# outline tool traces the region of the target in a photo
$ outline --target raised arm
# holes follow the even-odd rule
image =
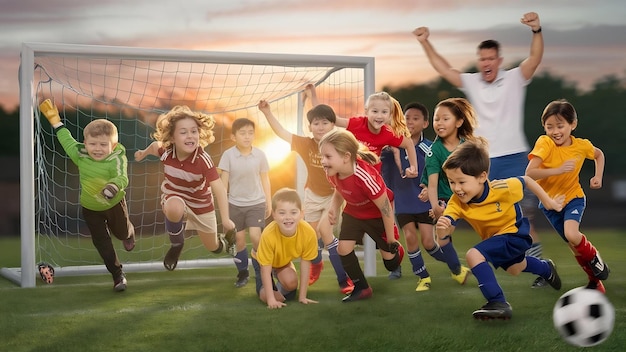
[[[313,107],[317,106],[321,103],[318,98],[316,94],[316,90],[314,85],[312,84],[308,84],[305,86],[304,95],[304,99],[310,99]],[[336,119],[335,126],[345,128],[348,126],[348,118],[342,117],[336,115]]]
[[[269,103],[265,100],[261,100],[258,104],[258,109],[263,113],[267,120],[270,126],[276,135],[280,138],[291,144],[292,140],[292,136],[293,134],[283,127],[278,120],[273,114],[270,107]]]
[[[432,67],[447,81],[454,86],[459,88],[462,87],[461,74],[457,69],[452,68],[450,64],[436,51],[428,39],[429,37],[429,29],[426,27],[418,27],[412,32],[422,47]]]
[[[147,147],[145,149],[136,151],[134,155],[135,159],[135,161],[140,161],[144,159],[147,155],[159,156],[158,151],[158,150],[160,146],[160,142],[156,141],[154,141]]]
[[[526,80],[532,78],[537,68],[541,62],[544,50],[544,44],[539,17],[537,13],[533,12],[525,13],[519,21],[523,24],[529,26],[532,32],[532,38],[529,57],[522,61],[520,68],[523,75]]]

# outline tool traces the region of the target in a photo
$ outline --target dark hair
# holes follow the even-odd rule
[[[495,49],[499,57],[500,55],[500,44],[498,41],[490,39],[491,40],[487,40],[483,41],[478,45],[477,50],[479,51],[485,49]]]
[[[255,123],[251,120],[247,118],[238,118],[233,121],[231,128],[231,133],[234,135],[240,129],[246,126],[252,126],[253,129],[255,129]]]
[[[307,113],[307,120],[311,123],[317,119],[327,120],[335,125],[336,121],[336,115],[333,109],[329,106],[325,104],[320,104],[310,109]]]
[[[474,109],[467,99],[463,98],[449,98],[437,103],[436,109],[440,107],[447,107],[457,120],[463,120],[462,124],[457,131],[458,137],[468,140],[475,139],[473,132],[477,125],[477,120],[476,113]]]
[[[577,114],[572,104],[564,99],[560,99],[551,102],[546,106],[542,114],[541,118],[542,126],[545,125],[546,120],[550,117],[553,116],[564,119],[566,121],[570,124],[572,124],[577,121]]]
[[[489,173],[490,161],[487,141],[482,137],[478,137],[474,140],[467,141],[461,144],[451,153],[442,166],[442,168],[445,172],[452,169],[460,169],[464,174],[476,177],[480,176],[484,172]]]
[[[296,190],[289,188],[282,188],[275,192],[272,198],[272,210],[276,210],[278,202],[285,202],[294,203],[298,209],[302,210],[301,199],[299,195]]]
[[[406,112],[411,109],[416,109],[422,112],[422,113],[424,117],[425,121],[429,121],[429,112],[425,105],[421,103],[417,102],[410,102],[404,106],[404,107],[403,111],[406,116]]]

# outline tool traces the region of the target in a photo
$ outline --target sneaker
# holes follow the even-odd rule
[[[388,278],[389,280],[393,280],[400,279],[402,276],[401,266],[399,265],[396,269],[392,271],[388,274]]]
[[[419,278],[417,286],[415,290],[416,292],[420,292],[429,290],[431,285],[431,279],[430,277],[427,277],[423,278]]]
[[[546,287],[550,284],[543,278],[544,277],[538,276],[534,281],[531,286],[533,288],[541,288]]]
[[[314,284],[319,278],[322,270],[323,268],[323,261],[318,262],[320,263],[311,264],[308,284],[309,286]]]
[[[176,268],[178,260],[182,251],[183,247],[183,245],[175,246],[172,245],[166,254],[163,262],[164,266],[168,271],[172,271]]]
[[[546,260],[549,265],[551,269],[551,273],[549,278],[546,280],[550,286],[551,286],[558,291],[561,287],[561,280],[556,269],[556,267],[553,261],[549,259]]]
[[[465,284],[469,275],[471,274],[471,270],[467,267],[462,265],[460,271],[460,273],[458,274],[451,273],[452,278],[456,281],[461,285]]]
[[[129,252],[133,250],[135,246],[135,235],[133,234],[131,234],[128,238],[122,241],[124,246],[125,250]]]
[[[127,280],[124,274],[122,272],[121,276],[114,280],[114,291],[118,292],[125,291],[127,287]]]
[[[247,270],[242,270],[241,272],[240,270],[237,276],[237,280],[235,284],[234,284],[236,288],[240,288],[244,286],[248,283],[249,277],[249,271]]]
[[[347,277],[346,281],[343,282],[339,284],[340,288],[340,292],[345,295],[347,295],[353,292],[354,288],[354,285],[351,279]]]
[[[233,229],[228,231],[222,236],[225,240],[225,252],[226,252],[233,257],[235,257],[237,253],[236,246],[236,236],[237,230]]]
[[[594,289],[599,291],[604,294],[606,293],[605,286],[604,286],[602,281],[598,280],[591,280],[585,287],[588,289]]]
[[[608,267],[602,259],[599,253],[596,253],[596,256],[589,262],[589,266],[590,266],[593,272],[594,276],[600,280],[605,280],[608,278],[609,274],[610,271]]]
[[[369,285],[366,289],[354,290],[348,295],[341,300],[345,303],[350,302],[366,299],[372,297],[373,292],[371,287]]]
[[[507,320],[512,317],[512,308],[508,302],[499,302],[493,301],[487,303],[479,309],[473,312],[473,318],[481,320],[487,320],[498,319]]]

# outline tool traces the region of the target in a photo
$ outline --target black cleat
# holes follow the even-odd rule
[[[172,245],[166,254],[163,262],[164,266],[168,271],[172,271],[176,268],[178,260],[183,249],[183,245],[182,244],[178,246],[175,246]]]
[[[367,299],[371,297],[373,293],[372,289],[369,285],[366,289],[357,289],[355,288],[349,295],[345,296],[342,300],[342,302],[346,303],[355,301],[360,300]]]
[[[237,280],[235,284],[234,283],[235,287],[240,288],[246,285],[248,285],[247,284],[249,280],[249,271],[247,270],[242,270],[241,272],[240,270],[237,276]]]
[[[546,260],[549,265],[551,269],[551,273],[549,278],[545,280],[547,281],[547,283],[555,289],[560,291],[561,285],[561,280],[556,269],[556,267],[553,261],[549,259]]]
[[[532,284],[531,287],[534,288],[543,288],[548,286],[549,284],[543,277],[539,276],[538,276]]]
[[[591,268],[595,277],[600,280],[605,280],[608,278],[610,271],[608,266],[601,258],[599,253],[596,253],[596,256],[588,263]]]
[[[478,320],[491,320],[496,319],[507,320],[511,319],[512,315],[512,308],[508,302],[503,302],[493,301],[487,303],[479,309],[473,312],[473,317]]]

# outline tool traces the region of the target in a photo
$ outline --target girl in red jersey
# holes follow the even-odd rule
[[[171,242],[171,246],[164,258],[164,267],[170,271],[175,269],[184,244],[184,230],[196,230],[206,248],[215,253],[227,251],[233,255],[235,245],[234,224],[229,217],[229,209],[226,189],[219,176],[216,167],[211,158],[203,148],[214,141],[213,130],[215,123],[211,116],[198,112],[193,112],[186,106],[177,106],[159,117],[153,137],[156,141],[146,148],[135,153],[135,160],[140,161],[149,155],[158,156],[164,165],[164,180],[161,187],[162,193],[162,209],[165,215],[165,226]],[[217,235],[217,225],[213,197],[219,205],[222,224],[225,231],[233,234],[226,239]]]
[[[393,193],[386,187],[382,177],[373,165],[379,162],[377,156],[362,146],[352,134],[344,130],[334,130],[325,135],[320,141],[320,152],[322,156],[322,163],[329,181],[335,188],[331,205],[327,216],[332,225],[336,223],[340,208],[345,199],[346,204],[343,210],[339,240],[338,251],[344,268],[354,283],[354,291],[342,299],[344,303],[372,297],[372,290],[366,280],[354,250],[357,243],[361,243],[365,232],[375,241],[381,253],[385,267],[391,272],[400,265],[403,249],[397,240],[398,236],[392,205]]]

